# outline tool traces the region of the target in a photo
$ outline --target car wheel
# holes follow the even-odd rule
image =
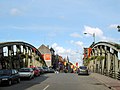
[[[20,83],[20,78],[18,78],[17,82]]]
[[[11,84],[12,86],[12,81],[10,79],[8,82],[9,87]]]

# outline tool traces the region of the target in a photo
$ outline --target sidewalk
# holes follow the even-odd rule
[[[102,83],[109,88],[113,90],[120,90],[120,81],[109,77],[107,76],[95,73],[91,73],[90,76],[98,80]]]

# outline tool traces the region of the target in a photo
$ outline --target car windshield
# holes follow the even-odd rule
[[[20,69],[19,72],[30,72],[30,69]]]
[[[80,69],[87,69],[87,67],[85,66],[80,66]]]
[[[11,75],[11,71],[9,70],[0,70],[0,76],[9,75]]]

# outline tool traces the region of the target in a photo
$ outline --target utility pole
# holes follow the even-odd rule
[[[93,36],[93,44],[95,44],[95,33],[91,34],[92,33],[85,33],[83,34],[88,34]]]

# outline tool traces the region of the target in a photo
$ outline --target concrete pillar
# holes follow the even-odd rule
[[[32,66],[35,66],[35,55],[36,57],[35,49],[32,49]]]
[[[97,61],[98,60],[94,59],[94,72],[96,72],[96,67]],[[94,56],[97,56],[97,50],[98,49],[94,48]]]
[[[109,73],[110,67],[110,57],[109,59],[110,55],[110,47],[107,47],[106,50],[105,61],[106,59],[106,75],[110,74]]]
[[[13,65],[13,60],[12,60],[14,52],[13,50],[13,46],[8,46],[8,56],[10,60],[9,59],[9,63],[7,67],[8,68],[10,69],[15,67]]]
[[[23,60],[23,67],[27,67],[28,65],[27,64],[26,55],[27,51],[26,46],[23,46],[23,53],[25,56],[25,58]]]
[[[111,56],[110,51],[107,51],[107,68],[108,74],[110,72],[111,64]]]
[[[103,74],[106,74],[107,68],[107,46],[104,46],[103,50],[104,48],[104,53],[105,59],[103,61]]]
[[[103,60],[100,60],[100,72],[102,75],[103,67],[102,69],[102,64]],[[100,49],[100,56],[104,56],[102,55],[103,47],[104,46],[100,46],[99,51]]]
[[[98,61],[96,57],[95,62],[95,71],[98,72]],[[99,52],[98,48],[98,46],[95,50],[95,56],[98,56],[99,53],[98,50]]]
[[[17,68],[21,68],[21,61],[20,57],[21,51],[21,45],[16,45],[16,54],[18,58],[17,63]]]
[[[116,78],[116,76],[119,71],[118,65],[118,61],[117,54],[118,52],[114,50],[114,54],[113,58],[114,60],[114,64],[115,76]]]
[[[100,60],[97,60],[96,58],[96,71],[98,74],[100,70],[99,65],[100,67]],[[97,55],[95,56],[100,56],[100,54],[99,45],[96,49],[97,51]]]
[[[28,47],[28,67],[32,66],[32,51],[30,47]]]
[[[105,46],[101,46],[101,56],[104,56],[105,58],[105,48],[104,50]],[[101,72],[103,75],[104,65],[105,60],[104,58],[101,62],[102,69]]]

